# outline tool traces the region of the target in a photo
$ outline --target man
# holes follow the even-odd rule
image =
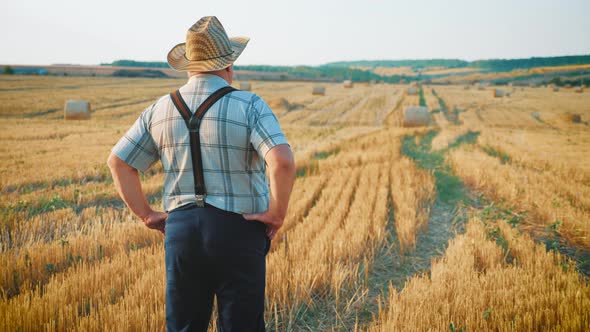
[[[222,331],[264,331],[265,257],[270,247],[270,241],[283,224],[295,176],[294,160],[291,150],[275,116],[263,100],[250,92],[232,91],[233,64],[250,39],[241,37],[229,38],[217,17],[203,17],[188,30],[185,42],[176,46],[168,53],[168,63],[175,70],[188,72],[189,82],[174,93],[163,97],[145,110],[121,140],[114,146],[107,162],[112,173],[116,189],[126,204],[148,227],[165,233],[166,287],[166,321],[168,331],[207,331],[215,295],[217,300],[219,318],[218,325]],[[146,171],[156,160],[161,160],[165,175],[162,201],[165,212],[158,212],[151,209],[142,191],[138,171]],[[267,167],[270,181],[270,192],[265,172]]]

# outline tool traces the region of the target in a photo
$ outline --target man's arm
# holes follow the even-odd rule
[[[295,180],[295,164],[293,154],[290,148],[287,144],[281,144],[270,149],[265,156],[265,160],[268,166],[270,185],[270,198],[269,209],[264,212],[256,214],[247,214],[243,217],[248,220],[257,220],[267,224],[267,235],[272,239],[276,234],[279,228],[282,226],[287,213],[288,205],[290,196]]]
[[[158,230],[163,233],[166,219],[168,214],[163,212],[158,212],[151,209],[142,190],[138,171],[134,168],[126,163],[113,153],[111,153],[107,161],[107,164],[111,172],[116,189],[120,196],[133,213],[141,219],[147,227]]]

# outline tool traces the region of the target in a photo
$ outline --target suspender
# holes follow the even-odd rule
[[[178,90],[170,94],[170,96],[176,108],[182,116],[189,131],[194,181],[194,185],[196,201],[198,207],[204,207],[206,193],[203,172],[202,159],[200,145],[199,129],[202,118],[209,108],[225,95],[237,89],[230,86],[226,86],[216,91],[207,98],[197,109],[193,115]]]

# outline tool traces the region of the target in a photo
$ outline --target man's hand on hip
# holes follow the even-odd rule
[[[247,220],[255,221],[259,221],[267,225],[266,233],[268,237],[272,240],[276,235],[277,231],[283,226],[284,218],[279,217],[277,213],[276,213],[270,209],[264,212],[255,214],[244,214],[243,217]]]
[[[163,234],[165,234],[165,225],[168,214],[168,213],[163,212],[153,211],[152,212],[148,214],[145,218],[142,218],[145,225],[149,228],[160,231]]]
[[[165,233],[165,223],[168,213],[153,211],[147,201],[145,195],[142,190],[138,170],[128,164],[112,152],[108,159],[107,164],[111,172],[116,189],[123,200],[133,213],[141,219],[147,227]]]
[[[255,214],[247,214],[243,215],[246,220],[257,220],[266,224],[267,228],[266,233],[271,240],[276,236],[277,232],[283,224],[287,212],[289,199],[293,186],[295,178],[295,165],[293,155],[289,145],[285,144],[280,144],[270,149],[265,156],[265,162],[267,163],[270,183],[270,198],[268,210],[264,212]]]

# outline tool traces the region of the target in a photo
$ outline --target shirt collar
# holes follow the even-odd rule
[[[198,74],[190,77],[187,84],[203,84],[212,88],[219,88],[230,85],[229,84],[229,83],[222,78],[216,75],[208,74]]]

